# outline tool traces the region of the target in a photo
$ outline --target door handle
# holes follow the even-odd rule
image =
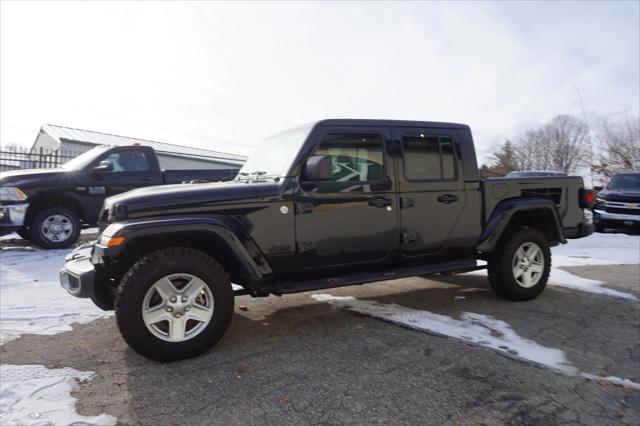
[[[458,201],[459,199],[458,197],[452,194],[444,194],[438,197],[437,196],[437,201],[442,203],[449,204]]]
[[[381,208],[383,207],[392,205],[393,202],[392,199],[385,197],[374,197],[376,198],[369,199],[368,204],[371,206]]]
[[[154,179],[150,177],[146,177],[144,178],[140,178],[139,181],[142,182],[150,182]]]

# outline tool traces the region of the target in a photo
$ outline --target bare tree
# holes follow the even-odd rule
[[[583,120],[569,115],[558,115],[544,125],[538,128],[531,129],[516,137],[514,142],[508,146],[513,152],[509,164],[516,170],[553,170],[574,173],[582,166],[589,163],[590,144],[589,129]],[[503,146],[494,155],[495,160],[492,166],[499,168],[504,165],[505,146]]]
[[[551,146],[549,137],[543,128],[527,130],[524,134],[517,136],[514,148],[516,155],[516,161],[518,166],[518,170],[548,170],[553,168],[552,163]]]
[[[548,139],[551,157],[551,165],[556,170],[568,173],[573,173],[581,166],[588,162],[589,152],[589,133],[588,128],[584,121],[569,115],[558,115],[542,128],[545,134]]]
[[[597,137],[601,150],[598,163],[594,167],[599,174],[609,177],[620,171],[640,170],[640,118],[626,116],[622,119],[614,119],[605,117],[601,117]]]

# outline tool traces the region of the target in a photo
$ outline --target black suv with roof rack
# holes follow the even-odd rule
[[[581,177],[503,178],[480,180],[470,128],[463,124],[383,120],[325,120],[284,132],[266,140],[233,182],[176,187],[152,187],[108,198],[103,207],[101,234],[96,244],[72,252],[60,274],[61,284],[73,296],[91,298],[96,305],[106,310],[115,309],[118,327],[127,343],[140,354],[156,360],[172,360],[193,356],[204,351],[221,339],[232,318],[235,295],[259,297],[309,291],[419,275],[468,271],[488,267],[491,286],[501,296],[510,300],[530,300],[544,290],[550,272],[550,247],[594,232],[592,223],[586,223],[582,209],[589,208],[593,193],[584,189]]]

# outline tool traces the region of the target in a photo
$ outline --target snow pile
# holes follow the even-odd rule
[[[94,374],[90,372],[81,372],[71,368],[53,369],[48,369],[40,365],[1,365],[0,370],[0,425],[34,425],[79,424],[112,425],[116,423],[116,418],[105,414],[89,417],[79,415],[75,410],[76,399],[69,395],[78,382],[90,380]]]
[[[313,294],[312,298],[318,301],[325,301],[337,307],[384,320],[413,329],[462,340],[470,344],[485,347],[503,354],[509,357],[527,361],[540,365],[562,374],[584,377],[589,380],[596,381],[600,380],[639,390],[640,384],[629,380],[611,376],[603,377],[581,372],[568,361],[563,351],[555,348],[546,347],[526,338],[520,337],[507,322],[484,315],[464,311],[459,319],[426,311],[409,308],[394,304],[384,304],[372,301],[361,300],[350,297],[341,297],[328,294]]]
[[[23,250],[5,249],[0,254],[0,344],[15,339],[23,334],[35,334],[50,335],[72,330],[71,323],[86,323],[112,314],[99,309],[88,299],[79,299],[71,296],[60,286],[58,274],[70,250]]]

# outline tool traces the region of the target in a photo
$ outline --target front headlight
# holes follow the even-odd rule
[[[23,201],[28,198],[26,194],[17,187],[0,187],[0,201]]]

